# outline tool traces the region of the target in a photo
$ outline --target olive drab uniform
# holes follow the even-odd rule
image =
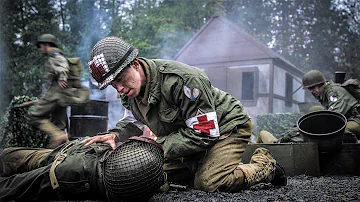
[[[5,148],[0,154],[0,201],[33,201],[56,200],[81,200],[118,201],[129,200],[142,201],[152,196],[165,182],[165,175],[163,169],[163,151],[160,145],[151,139],[138,137],[133,137],[128,140],[117,144],[114,150],[107,144],[103,143],[96,143],[88,146],[80,139],[65,143],[55,149],[12,147]]]
[[[57,48],[53,48],[52,51],[47,54],[45,61],[45,72],[44,77],[48,82],[48,86],[46,91],[35,105],[29,109],[28,118],[30,124],[37,126],[53,138],[64,133],[64,129],[66,129],[68,124],[67,121],[67,116],[66,109],[68,105],[79,104],[87,101],[90,92],[88,88],[79,86],[79,78],[73,78],[69,75],[70,71],[69,61],[64,57],[62,51]],[[68,87],[63,89],[56,83],[60,80],[67,81]]]
[[[33,201],[75,199],[107,200],[104,189],[102,175],[101,165],[111,149],[109,145],[100,143],[85,147],[81,141],[76,140],[68,142],[55,149],[18,148],[18,147],[4,149],[0,155],[0,201]],[[66,158],[52,169],[56,162],[59,153],[66,154]],[[56,189],[53,189],[51,176],[55,176],[56,181],[58,185]]]
[[[330,111],[334,111],[342,114],[346,117],[348,121],[345,129],[344,138],[344,142],[352,143],[356,143],[360,138],[360,103],[344,88],[340,84],[329,82],[324,83],[324,90],[323,94],[319,97],[319,102]]]
[[[139,121],[148,126],[157,137],[157,142],[163,145],[165,160],[164,171],[167,172],[169,181],[173,181],[188,179],[193,180],[194,187],[198,189],[212,192],[217,190],[224,191],[237,191],[245,187],[245,181],[246,169],[238,168],[243,153],[249,141],[253,125],[242,104],[232,96],[212,86],[207,76],[199,69],[174,61],[167,60],[138,58],[144,68],[147,79],[144,96],[140,98],[121,97],[123,106],[131,111],[133,116]],[[121,120],[113,130],[126,135],[126,128],[133,124]],[[259,151],[265,154],[266,151]]]

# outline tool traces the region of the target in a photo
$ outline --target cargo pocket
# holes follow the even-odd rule
[[[173,123],[176,119],[178,116],[180,112],[179,108],[168,108],[159,112],[158,113],[159,116],[161,121],[164,122],[169,123]]]

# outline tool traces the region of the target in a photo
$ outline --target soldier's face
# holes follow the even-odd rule
[[[315,98],[319,99],[322,94],[324,89],[323,86],[324,85],[315,85],[317,86],[310,87],[309,90]]]
[[[136,61],[132,64],[124,69],[116,79],[111,82],[111,85],[116,89],[118,93],[123,94],[128,97],[133,98],[137,97],[140,93],[141,87],[146,85],[146,77],[141,66],[140,65],[138,61]]]
[[[47,46],[44,44],[40,43],[39,46],[39,51],[44,54],[48,53],[47,52]]]

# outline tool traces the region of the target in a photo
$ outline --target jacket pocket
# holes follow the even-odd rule
[[[160,120],[167,123],[171,123],[175,121],[178,116],[180,112],[179,108],[168,108],[158,112],[158,114],[160,118]]]

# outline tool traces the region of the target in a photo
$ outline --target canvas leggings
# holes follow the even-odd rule
[[[193,179],[193,184],[195,189],[211,192],[219,191],[232,192],[237,192],[245,187],[245,177],[243,173],[240,169],[236,169],[240,162],[241,162],[242,156],[250,140],[251,133],[253,126],[251,119],[245,123],[236,127],[233,131],[227,134],[223,134],[215,145],[207,151],[205,155],[193,162],[190,160],[165,162],[164,166],[164,170],[168,175],[168,182],[189,179]],[[194,167],[193,172],[191,171]]]

